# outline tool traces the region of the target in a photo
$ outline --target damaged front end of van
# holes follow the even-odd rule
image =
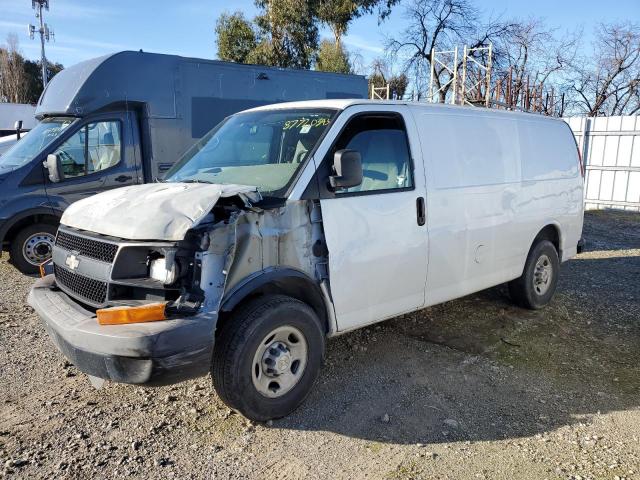
[[[37,281],[29,295],[29,303],[38,313],[54,343],[73,364],[91,377],[133,384],[167,384],[209,374],[217,325],[236,304],[251,295],[285,292],[305,300],[325,323],[328,331],[333,328],[329,317],[327,261],[319,204],[305,200],[262,206],[264,202],[256,187],[179,182],[152,184],[109,191],[75,203],[64,214],[53,251],[52,264],[53,272]]]

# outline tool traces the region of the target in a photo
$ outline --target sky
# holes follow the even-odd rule
[[[121,50],[139,50],[215,59],[216,51],[214,30],[215,20],[223,11],[242,10],[248,18],[257,13],[253,0],[222,1],[218,0],[111,0],[104,2],[93,0],[50,0],[51,10],[45,13],[45,20],[54,30],[56,39],[45,46],[49,60],[68,66],[84,60]],[[544,18],[549,26],[556,27],[561,31],[582,28],[585,34],[584,43],[587,49],[592,28],[600,21],[630,20],[640,22],[640,0],[615,0],[606,2],[591,0],[539,0],[519,1],[497,0],[476,0],[476,4],[488,14],[502,15],[506,18],[535,16]],[[379,26],[375,15],[361,18],[353,22],[344,41],[349,50],[360,55],[365,65],[375,58],[382,56],[385,37],[402,31],[406,22],[401,5],[395,8],[389,19]],[[18,34],[21,52],[28,58],[35,59],[40,55],[39,39],[29,40],[27,24],[37,22],[29,0],[0,0],[0,45],[4,43],[9,32]],[[330,38],[330,32],[323,28],[320,36]]]

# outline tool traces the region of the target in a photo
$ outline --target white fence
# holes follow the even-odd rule
[[[585,191],[585,209],[613,208],[640,211],[640,116],[589,117],[574,117],[565,119],[573,131],[586,166]]]

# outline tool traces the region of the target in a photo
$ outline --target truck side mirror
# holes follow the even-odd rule
[[[329,177],[331,187],[335,189],[353,187],[361,184],[363,177],[363,171],[360,152],[353,150],[343,149],[335,152],[334,156],[333,167],[335,174]]]
[[[48,171],[49,180],[54,183],[60,182],[62,178],[62,167],[60,158],[55,154],[49,154],[43,164]]]

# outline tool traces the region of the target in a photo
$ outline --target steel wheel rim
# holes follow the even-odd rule
[[[545,253],[538,258],[534,268],[533,283],[534,291],[540,296],[544,295],[550,288],[553,278],[553,269],[550,258]]]
[[[261,395],[270,398],[277,398],[283,396],[298,384],[304,373],[308,359],[308,343],[300,330],[292,326],[286,325],[273,330],[263,338],[255,352],[251,366],[251,375],[254,386]]]
[[[50,258],[55,240],[55,238],[52,234],[40,232],[42,233],[36,233],[28,237],[24,242],[22,252],[25,259],[30,265],[38,266]]]

